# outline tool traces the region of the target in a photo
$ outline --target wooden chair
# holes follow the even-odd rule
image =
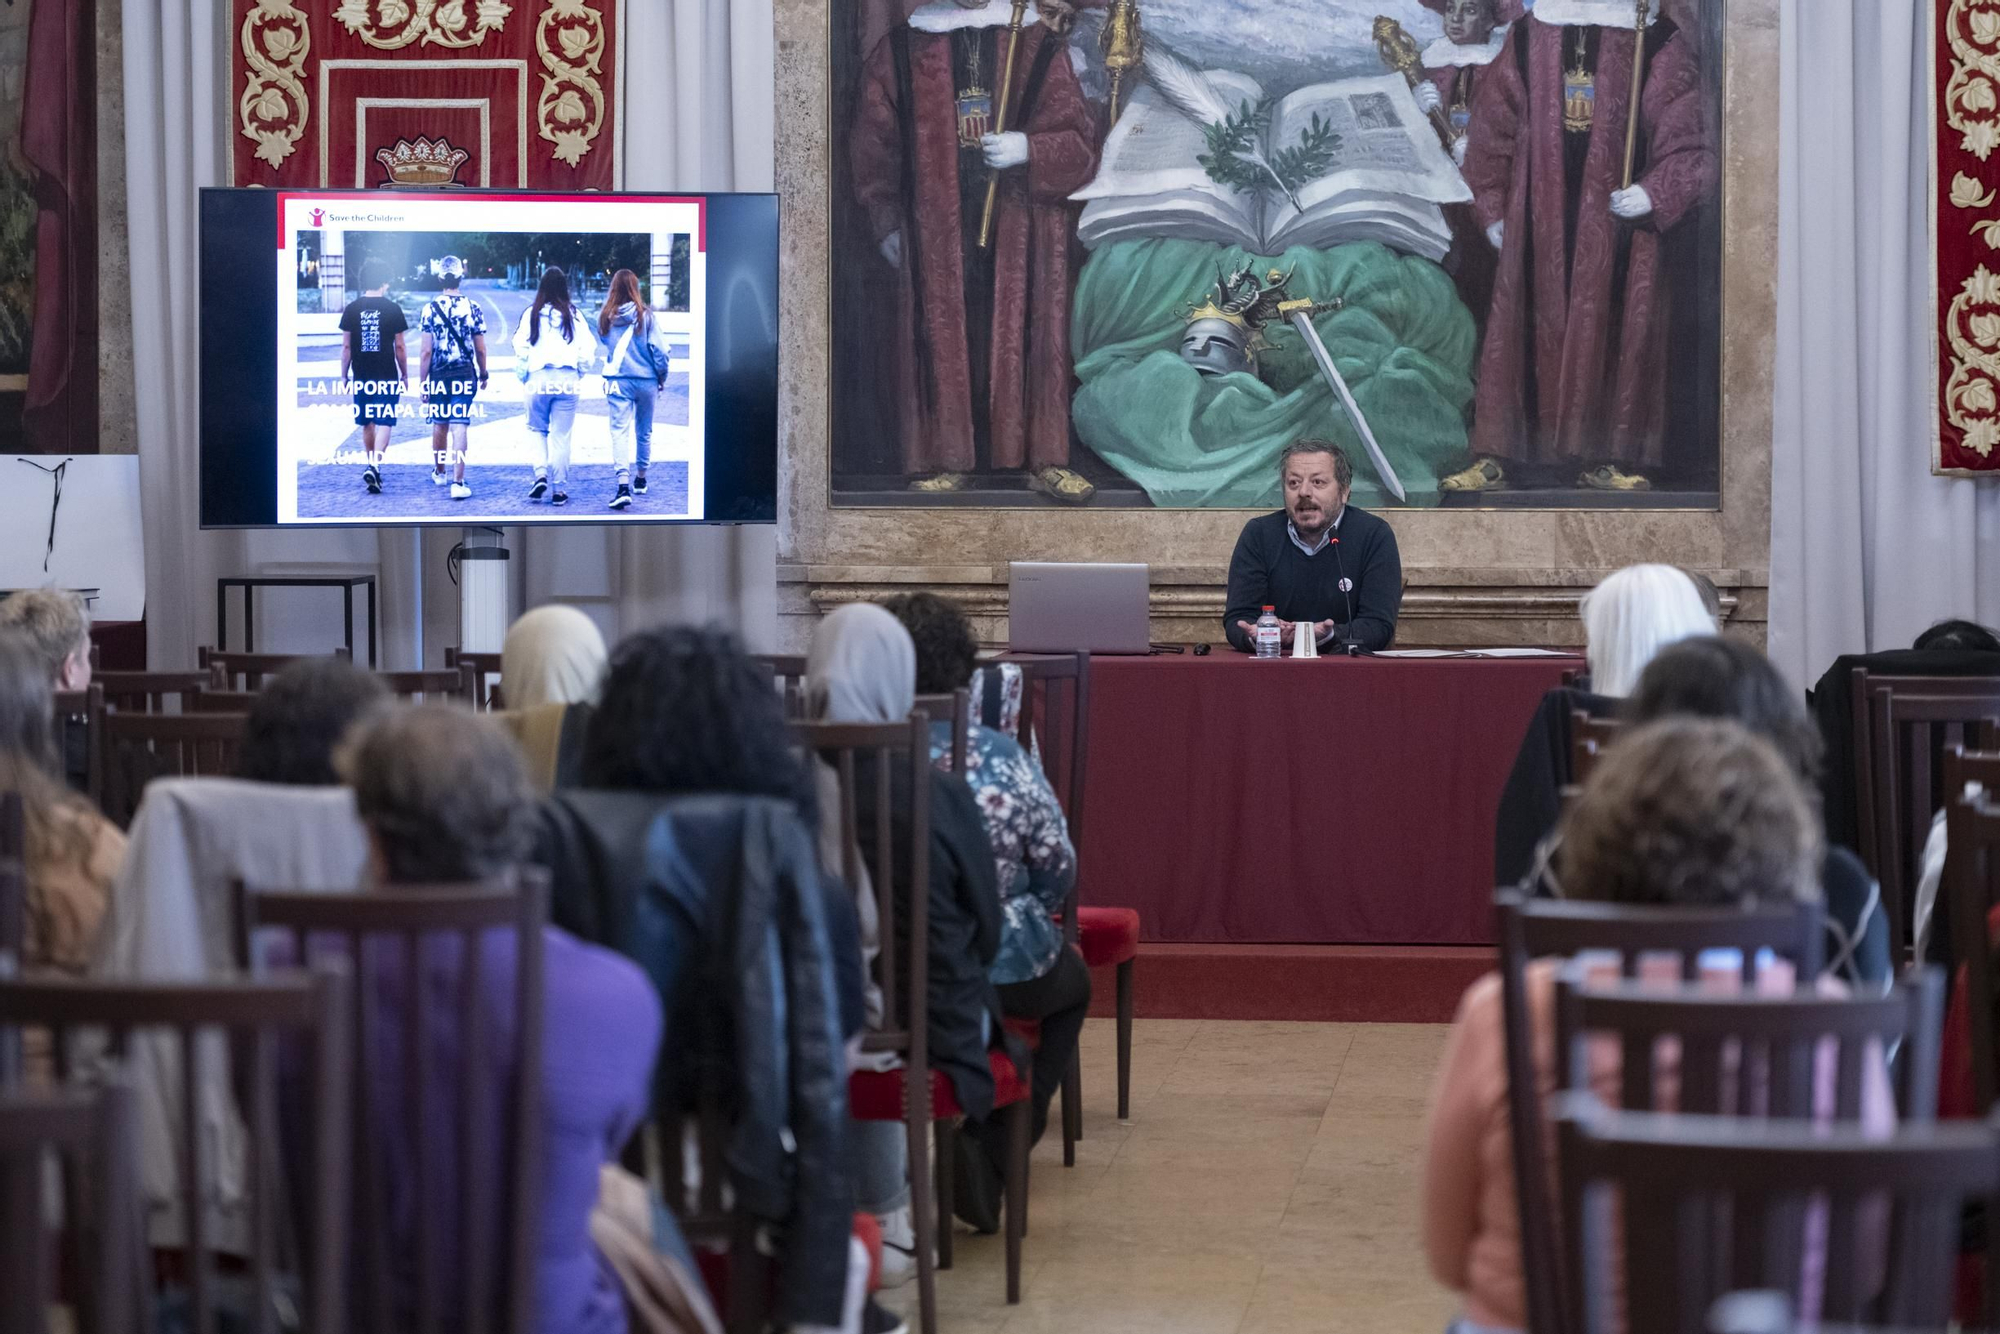
[[[1062,807],[1081,870],[1084,853],[1084,800],[1088,758],[1089,654],[1015,659],[1023,674],[1020,744],[1036,753]],[[1064,914],[1065,935],[1091,969],[1114,968],[1116,992],[1117,1114],[1121,1121],[1129,1119],[1135,967],[1141,923],[1136,909],[1080,905],[1078,891],[1073,890]],[[1080,1059],[1064,1081],[1063,1099],[1066,1166],[1074,1163],[1074,1142],[1082,1137]]]
[[[1580,786],[1586,783],[1604,751],[1617,736],[1622,723],[1617,718],[1597,717],[1580,708],[1571,711],[1571,729],[1572,737],[1570,785]]]
[[[754,655],[752,660],[767,667],[772,673],[774,684],[784,703],[785,716],[789,719],[800,720],[805,718],[805,686],[807,659],[804,655]]]
[[[952,741],[948,754],[949,772],[963,777],[969,766],[971,707],[970,692],[961,688],[949,694],[919,695],[915,697],[914,709],[923,711],[933,720],[947,718],[951,719]]]
[[[449,668],[469,668],[469,697],[475,708],[482,710],[497,708],[492,696],[502,669],[502,654],[498,652],[469,651],[448,645],[444,650],[444,667]]]
[[[102,687],[105,704],[121,712],[169,713],[168,702],[173,701],[180,712],[188,711],[191,697],[212,683],[212,673],[205,669],[197,671],[139,672],[110,671],[93,673],[92,685]]]
[[[147,782],[162,776],[229,776],[235,772],[247,718],[241,713],[129,714],[106,712],[96,729],[92,767],[96,788],[92,795],[107,818],[122,828],[129,826]]]
[[[1601,986],[1589,982],[1582,961],[1571,961],[1557,982],[1557,1089],[1592,1092],[1589,1061],[1592,1038],[1615,1037],[1619,1052],[1619,1084],[1616,1105],[1621,1110],[1808,1120],[1827,1113],[1840,1122],[1861,1120],[1865,1066],[1896,1051],[1897,1117],[1904,1124],[1935,1121],[1944,989],[1942,971],[1922,968],[1881,996],[1828,996],[1805,990],[1782,995],[1719,993],[1699,982],[1668,986],[1630,981]],[[1668,1040],[1678,1045],[1675,1106],[1660,1106],[1656,1054]],[[1816,1063],[1833,1061],[1835,1104],[1830,1110],[1814,1107]],[[1761,1080],[1749,1074],[1753,1066],[1765,1072]]]
[[[2000,728],[2000,678],[1887,676],[1857,669],[1853,675],[1855,782],[1860,857],[1881,884],[1892,949],[1898,959],[1909,947],[1919,857],[1936,811],[1944,804],[1939,758],[1945,746],[1976,743],[1978,723]]]
[[[101,1334],[140,1334],[153,1328],[136,1160],[136,1116],[132,1089],[115,1077],[93,1091],[36,1092],[0,1089],[0,1238],[0,1294],[0,1334],[53,1334],[48,1310],[57,1297],[57,1272],[67,1275],[77,1310],[76,1327]],[[68,1226],[52,1226],[45,1205],[45,1169],[51,1158],[60,1166]]]
[[[1802,1296],[1804,1259],[1811,1237],[1823,1248],[1821,1319],[1830,1322],[1868,1321],[1908,1329],[1944,1329],[1952,1316],[1962,1206],[2000,1187],[2000,1132],[1987,1125],[1956,1123],[1907,1127],[1881,1139],[1856,1126],[1606,1111],[1587,1094],[1571,1093],[1558,1118],[1570,1303],[1581,1315],[1580,1334],[1703,1334],[1711,1306],[1725,1293],[1752,1288]],[[1876,1273],[1887,1277],[1879,1295],[1864,1288]],[[1623,1303],[1612,1295],[1622,1281]]]
[[[894,1052],[903,1068],[886,1072],[859,1071],[850,1077],[850,1113],[859,1120],[900,1120],[905,1122],[912,1184],[911,1201],[922,1334],[937,1334],[935,1266],[949,1267],[952,1257],[954,1118],[962,1113],[949,1080],[930,1065],[928,1042],[930,767],[929,716],[919,709],[904,722],[876,725],[794,723],[802,748],[829,765],[837,776],[840,794],[838,815],[843,833],[843,874],[849,886],[860,882],[865,836],[875,851],[866,864],[876,897],[881,948],[876,963],[884,1010],[881,1028],[863,1036],[863,1050]],[[1003,1049],[988,1054],[996,1086],[996,1111],[1005,1106],[1010,1144],[1005,1184],[1006,1295],[1009,1305],[1019,1302],[1022,1241],[1025,1235],[1031,1102],[1028,1087]],[[903,851],[909,923],[899,933],[898,864],[893,814],[898,766],[908,786],[909,846]],[[865,779],[874,785],[874,829],[859,828],[859,783]],[[936,1203],[922,1184],[924,1165],[930,1161],[927,1129],[937,1128]],[[906,954],[895,948],[899,937],[909,942]]]
[[[261,1332],[275,1329],[274,1288],[280,1269],[280,1238],[296,1236],[307,1330],[340,1330],[345,1286],[345,1191],[349,1049],[345,1014],[347,977],[336,970],[241,981],[108,984],[70,980],[0,980],[0,1029],[45,1028],[51,1033],[59,1077],[68,1075],[78,1033],[101,1029],[113,1059],[125,1056],[135,1040],[161,1040],[175,1055],[180,1073],[174,1133],[179,1197],[173,1204],[185,1236],[192,1334],[213,1334],[219,1328],[210,1211],[221,1188],[202,1097],[203,1071],[219,1060],[228,1065],[249,1134],[243,1163],[249,1230],[250,1324]],[[279,1136],[279,1036],[299,1038],[308,1086],[297,1103],[308,1123],[297,1152]],[[287,1161],[299,1164],[299,1179],[285,1181]],[[228,1042],[211,1041],[212,1031],[221,1030]]]
[[[246,715],[259,696],[260,692],[209,688],[192,694],[188,699],[185,712],[193,714],[235,714]]]
[[[357,969],[348,1015],[357,1038],[353,1088],[353,1188],[360,1224],[355,1231],[367,1312],[357,1313],[356,1328],[438,1330],[448,1310],[457,1329],[503,1328],[521,1334],[534,1328],[541,1153],[541,1085],[544,987],[542,945],[548,905],[547,873],[529,867],[513,883],[398,887],[365,893],[269,892],[237,887],[238,955],[246,967],[261,967],[266,930],[287,932],[292,959],[316,959],[331,946]],[[415,1250],[417,1316],[391,1309],[396,1284],[388,1231],[378,1223],[388,1217],[384,1127],[376,1122],[378,1063],[367,1045],[380,1024],[374,969],[392,957],[401,971],[399,994],[414,999],[399,1017],[404,1078],[403,1133],[415,1167],[416,1237],[398,1239]],[[442,1057],[432,1048],[435,1031],[425,999],[426,954],[444,939],[456,943],[459,955],[456,1020],[456,1132],[458,1200],[441,1200],[426,1164],[432,1108],[428,1072]],[[511,1067],[515,1074],[504,1117],[508,1145],[499,1172],[479,1154],[491,1070],[480,976],[483,935],[497,929],[516,933],[517,966]],[[459,1274],[444,1275],[438,1256],[446,1237],[456,1237],[461,1261]],[[502,1256],[487,1254],[484,1219],[502,1218]],[[504,1290],[501,1317],[488,1318],[495,1291]],[[446,1304],[447,1283],[456,1297]]]
[[[1821,970],[1824,947],[1822,916],[1816,904],[1748,911],[1732,909],[1659,909],[1524,898],[1509,889],[1497,894],[1510,1131],[1515,1167],[1528,1329],[1535,1334],[1565,1334],[1556,1204],[1549,1192],[1550,1176],[1542,1131],[1544,1112],[1533,1054],[1535,1041],[1526,986],[1530,961],[1600,950],[1618,955],[1622,976],[1634,977],[1644,955],[1677,954],[1684,980],[1697,978],[1701,950],[1737,949],[1743,961],[1745,984],[1754,983],[1757,953],[1767,948],[1793,963],[1800,981],[1814,980]]]
[[[474,668],[467,664],[440,670],[379,671],[374,674],[392,694],[406,698],[421,697],[430,701],[449,699],[462,701],[471,704],[475,697],[476,677]]]
[[[198,665],[210,675],[212,685],[219,689],[260,689],[265,677],[274,674],[292,662],[302,658],[325,656],[352,660],[352,651],[344,646],[322,655],[283,653],[267,653],[218,650],[204,646],[198,649]]]

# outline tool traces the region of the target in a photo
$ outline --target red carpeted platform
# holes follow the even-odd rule
[[[1142,943],[1134,971],[1135,1014],[1141,1018],[1211,1018],[1215,1019],[1448,1023],[1466,986],[1494,966],[1494,951],[1488,947],[1412,946],[1166,944]],[[1115,990],[1111,970],[1094,972],[1093,1016],[1115,1015]]]

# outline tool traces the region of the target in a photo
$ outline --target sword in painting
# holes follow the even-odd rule
[[[1303,337],[1325,379],[1333,389],[1366,449],[1380,480],[1390,493],[1400,502],[1406,501],[1405,488],[1380,447],[1365,417],[1312,322],[1313,313],[1340,308],[1340,302],[1317,303],[1301,297],[1278,304],[1278,314],[1292,325]]]

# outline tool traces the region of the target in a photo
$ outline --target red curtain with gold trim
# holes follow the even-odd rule
[[[233,181],[239,185],[334,188],[443,184],[578,191],[617,188],[622,0],[232,0]]]
[[[1935,389],[1933,471],[1942,474],[2000,474],[2000,8],[1981,0],[1931,0],[1932,8],[1932,257],[1934,280],[1933,334]]]

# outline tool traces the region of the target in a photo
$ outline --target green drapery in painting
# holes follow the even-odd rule
[[[1211,293],[1218,270],[1289,271],[1293,295],[1346,304],[1313,320],[1414,506],[1436,505],[1438,477],[1465,460],[1467,445],[1465,411],[1473,395],[1475,323],[1441,267],[1370,242],[1322,250],[1295,248],[1274,259],[1207,242],[1150,239],[1115,242],[1096,251],[1082,269],[1074,299],[1072,337],[1080,388],[1072,405],[1075,428],[1085,442],[1162,506],[1276,506],[1276,455],[1288,441],[1309,435],[1329,436],[1343,445],[1355,465],[1354,500],[1367,507],[1386,498],[1360,440],[1296,330],[1270,325],[1258,375],[1200,376],[1177,355],[1188,308]]]

